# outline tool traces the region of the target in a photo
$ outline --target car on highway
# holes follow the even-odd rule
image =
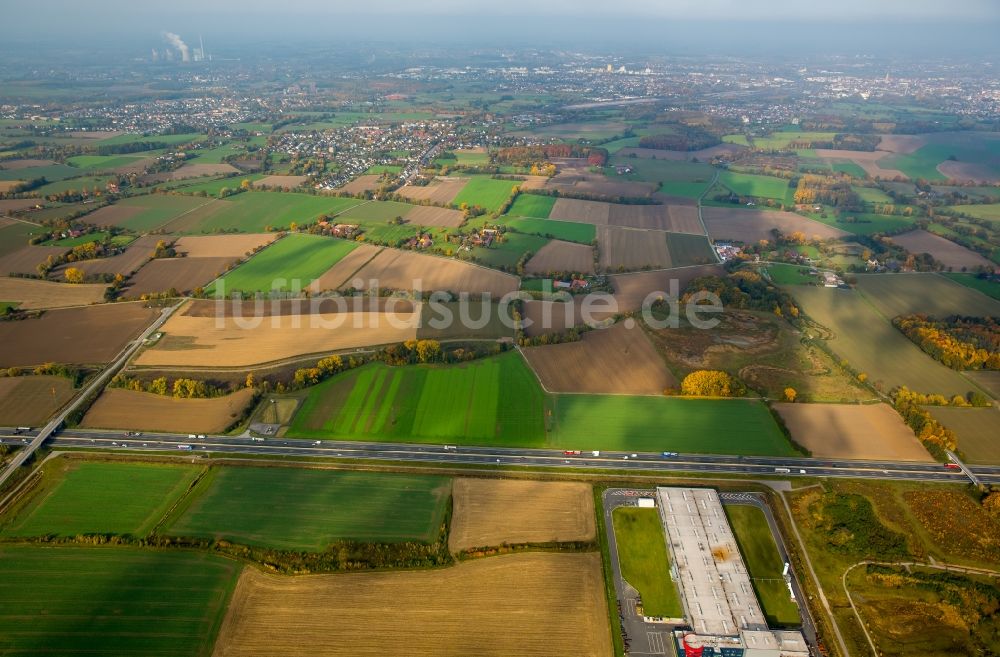
[[[666,451],[662,452],[662,457],[666,458],[670,458],[678,456],[678,452],[673,452]]]
[[[957,463],[951,462],[944,465],[945,469],[954,470],[960,470],[961,468]]]
[[[578,455],[582,454],[580,450],[567,450],[563,451],[564,455]]]

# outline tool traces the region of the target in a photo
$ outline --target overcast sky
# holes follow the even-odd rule
[[[322,38],[336,41],[379,38],[466,44],[482,41],[483,45],[512,45],[530,40],[537,46],[566,45],[576,39],[589,48],[602,46],[685,44],[711,46],[713,36],[731,49],[772,46],[827,48],[839,44],[846,50],[898,47],[931,52],[960,49],[989,52],[996,48],[1000,29],[1000,0],[489,0],[192,0],[100,0],[96,4],[71,0],[0,0],[6,25],[15,28],[13,39],[39,41],[50,39],[84,40],[89,36],[117,34],[129,40],[144,40],[165,30],[184,35],[203,34],[217,43],[237,37]],[[550,45],[539,39],[552,38]]]

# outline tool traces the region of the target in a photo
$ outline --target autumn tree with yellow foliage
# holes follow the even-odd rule
[[[743,386],[726,372],[717,370],[698,370],[686,375],[681,384],[681,393],[686,396],[729,397],[740,396],[743,392]]]

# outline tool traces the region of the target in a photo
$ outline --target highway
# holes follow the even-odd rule
[[[247,437],[209,436],[203,439],[192,439],[187,435],[156,433],[145,433],[138,437],[119,432],[72,429],[60,431],[50,438],[52,448],[88,448],[105,450],[189,452],[179,450],[178,445],[190,445],[193,453],[211,453],[215,455],[254,455],[308,458],[337,458],[360,461],[389,461],[433,464],[490,466],[499,468],[540,467],[559,469],[597,469],[621,472],[638,471],[672,473],[720,474],[748,477],[827,477],[970,483],[969,477],[962,470],[948,470],[938,463],[891,462],[887,461],[832,461],[828,459],[681,454],[667,459],[659,453],[602,452],[596,457],[589,450],[577,455],[568,455],[560,450],[324,440],[316,441],[282,438],[252,439]],[[1000,483],[1000,466],[966,466],[983,484]],[[9,444],[31,439],[10,435],[10,430],[0,430],[0,439]]]

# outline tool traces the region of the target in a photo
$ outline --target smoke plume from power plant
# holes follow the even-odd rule
[[[189,47],[178,35],[170,32],[163,32],[164,37],[172,47],[179,51],[182,62],[190,62],[191,60]]]

